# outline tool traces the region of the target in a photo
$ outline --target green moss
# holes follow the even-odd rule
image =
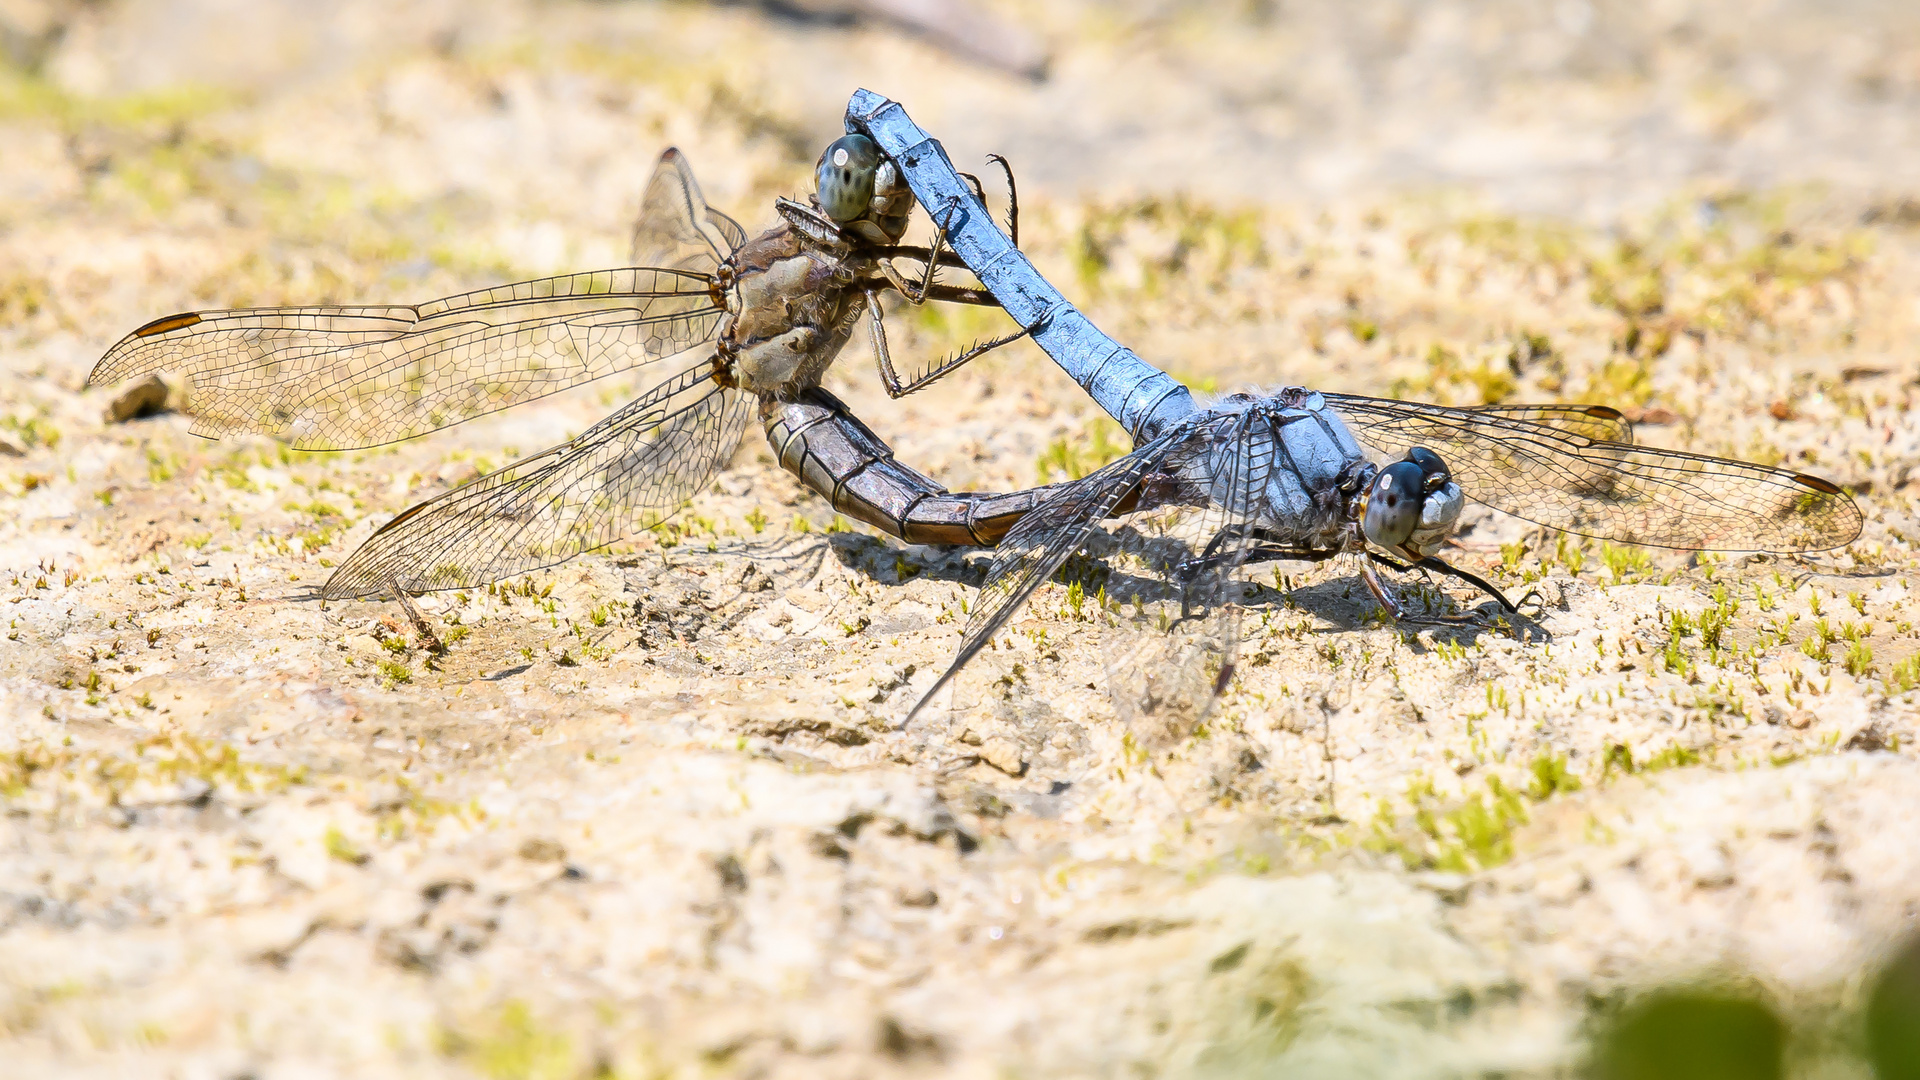
[[[1037,481],[1042,484],[1079,479],[1097,470],[1128,452],[1130,448],[1123,429],[1111,419],[1097,416],[1086,425],[1078,436],[1068,436],[1054,441],[1036,460]]]
[[[492,1080],[569,1080],[586,1072],[569,1035],[543,1026],[523,1001],[509,1001],[496,1014],[472,1025],[470,1031],[443,1030],[438,1041],[442,1053],[463,1062]]]
[[[1864,642],[1855,640],[1843,658],[1843,666],[1848,673],[1857,678],[1865,677],[1874,670],[1872,649]]]
[[[1567,755],[1552,755],[1542,753],[1531,764],[1532,779],[1526,794],[1535,802],[1542,802],[1557,794],[1566,794],[1580,791],[1583,783],[1569,770]]]
[[[396,841],[420,834],[431,834],[440,822],[449,820],[469,825],[485,821],[488,816],[476,800],[457,802],[427,794],[419,785],[402,774],[391,777],[400,794],[400,798],[389,802],[379,813],[375,831],[381,841]]]
[[[1814,624],[1812,634],[1802,642],[1801,652],[1810,658],[1822,663],[1832,662],[1830,647],[1837,637],[1826,619],[1817,619]]]
[[[1641,761],[1636,761],[1630,747],[1623,743],[1616,743],[1608,746],[1603,761],[1603,778],[1610,777],[1617,772],[1630,775],[1657,772],[1673,768],[1687,767],[1699,764],[1704,760],[1700,752],[1677,744],[1671,744]]]
[[[1121,249],[1130,246],[1141,274],[1138,291],[1149,296],[1165,293],[1175,282],[1211,289],[1227,287],[1229,276],[1239,267],[1264,265],[1268,259],[1259,211],[1227,209],[1182,195],[1166,198],[1152,196],[1120,204],[1090,206],[1080,226],[1068,241],[1070,258],[1082,287],[1097,295],[1115,288],[1110,273]]]
[[[1887,687],[1890,694],[1904,693],[1920,687],[1920,653],[1908,657],[1894,664],[1887,677]]]
[[[304,768],[244,761],[233,745],[182,733],[172,733],[136,742],[130,753],[111,753],[38,743],[26,744],[0,757],[0,796],[17,799],[31,789],[47,787],[57,790],[78,787],[102,791],[111,804],[137,783],[167,784],[195,778],[214,788],[244,793],[276,792],[309,782]]]
[[[1495,367],[1483,361],[1469,367],[1457,352],[1437,342],[1430,346],[1425,358],[1427,369],[1422,375],[1394,380],[1389,389],[1389,396],[1404,399],[1411,398],[1457,404],[1498,404],[1510,398],[1519,386],[1512,370],[1505,365]]]
[[[1513,857],[1515,832],[1529,821],[1529,809],[1556,797],[1577,792],[1584,786],[1569,768],[1567,756],[1543,753],[1528,763],[1526,787],[1517,789],[1497,775],[1488,776],[1482,788],[1450,799],[1439,794],[1430,777],[1419,776],[1409,783],[1402,809],[1389,800],[1380,800],[1361,847],[1397,857],[1407,869],[1467,873],[1499,865]]]
[[[1581,237],[1563,224],[1496,215],[1469,217],[1458,226],[1459,235],[1465,242],[1511,262],[1527,264],[1570,264],[1581,254]]]
[[[40,448],[53,449],[59,445],[63,434],[43,414],[22,419],[14,416],[0,417],[0,429],[15,435],[24,447],[29,450]]]
[[[1615,585],[1632,583],[1644,580],[1652,570],[1651,558],[1643,548],[1629,545],[1618,546],[1602,541],[1600,548],[1600,560],[1609,572]]]
[[[1874,249],[1870,235],[1860,230],[1796,229],[1789,224],[1794,208],[1806,200],[1802,192],[1784,190],[1762,196],[1732,194],[1712,200],[1713,214],[1703,217],[1699,198],[1683,197],[1647,219],[1627,223],[1620,232],[1607,237],[1519,219],[1498,217],[1470,218],[1456,227],[1463,241],[1503,262],[1526,268],[1549,268],[1564,282],[1584,281],[1589,300],[1621,320],[1615,354],[1595,378],[1590,389],[1596,400],[1646,401],[1652,389],[1643,369],[1646,360],[1663,355],[1682,332],[1740,333],[1750,326],[1772,326],[1790,293],[1857,276]]]
[[[231,106],[240,100],[234,93],[205,86],[177,85],[127,95],[99,97],[73,94],[44,79],[0,70],[0,119],[45,121],[69,128],[86,125],[133,126],[171,126]]]
[[[1615,355],[1606,360],[1590,378],[1585,392],[1577,399],[1618,404],[1645,405],[1653,398],[1654,392],[1651,364],[1644,358]],[[1631,344],[1636,348],[1640,343],[1636,341]]]
[[[325,849],[331,858],[354,865],[360,865],[368,861],[369,856],[355,847],[346,835],[337,826],[329,826],[323,840]]]

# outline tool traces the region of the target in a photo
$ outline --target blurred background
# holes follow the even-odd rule
[[[993,0],[796,0],[792,2],[390,3],[356,0],[316,7],[290,0],[7,0],[0,8],[0,42],[17,76],[76,100],[204,94],[191,116],[245,108],[253,123],[197,123],[182,135],[215,143],[236,166],[322,173],[359,172],[358,154],[384,154],[393,196],[508,198],[530,217],[619,202],[599,190],[624,168],[643,172],[653,142],[675,140],[694,152],[750,145],[759,171],[813,155],[821,133],[835,127],[849,86],[868,85],[910,104],[919,118],[969,157],[988,147],[1014,158],[1036,189],[1064,195],[1179,190],[1225,199],[1275,200],[1442,187],[1482,192],[1505,208],[1605,218],[1701,181],[1757,189],[1815,180],[1862,196],[1897,191],[1920,163],[1913,117],[1920,88],[1920,11],[1901,1],[1570,0],[1454,2],[1263,0],[998,3]],[[78,146],[45,178],[51,195],[80,180],[112,148]],[[566,193],[514,175],[535,166],[576,179]],[[402,149],[443,166],[423,176]]]
[[[282,0],[0,0],[0,238],[8,311],[79,328],[88,345],[43,358],[77,374],[88,354],[155,310],[438,294],[493,279],[617,264],[652,160],[668,144],[687,150],[714,203],[755,228],[773,195],[804,192],[817,151],[839,128],[848,91],[863,85],[898,99],[965,164],[996,152],[1011,158],[1028,200],[1028,247],[1121,334],[1192,376],[1224,385],[1306,374],[1286,356],[1308,347],[1329,386],[1488,398],[1468,373],[1516,348],[1534,359],[1554,293],[1587,294],[1600,310],[1604,353],[1565,347],[1535,382],[1551,393],[1583,387],[1656,417],[1701,415],[1694,376],[1653,363],[1678,339],[1768,320],[1795,292],[1823,325],[1791,328],[1813,353],[1838,340],[1859,353],[1830,369],[1879,370],[1916,313],[1851,293],[1866,248],[1900,258],[1920,214],[1920,6],[1889,0],[1727,2],[1679,0],[1448,3],[1226,0],[1217,3],[909,0],[305,3]],[[987,330],[988,322],[929,310],[914,317],[929,349]],[[1475,294],[1487,273],[1529,279],[1546,272],[1556,285]],[[1793,374],[1752,364],[1770,401],[1795,397]]]

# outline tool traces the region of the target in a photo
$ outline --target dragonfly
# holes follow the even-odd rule
[[[669,148],[650,178],[632,240],[632,267],[524,281],[409,306],[310,306],[188,312],[149,321],[111,347],[88,380],[101,385],[162,371],[186,378],[195,434],[262,433],[311,451],[361,448],[406,439],[615,374],[639,371],[646,391],[579,435],[407,509],[378,529],[334,571],[320,592],[328,600],[392,594],[422,626],[408,594],[482,585],[560,562],[651,526],[702,488],[727,461],[757,410],[783,464],[844,512],[912,542],[991,543],[1038,499],[1034,493],[984,497],[951,492],[899,462],[819,381],[864,317],[887,393],[908,394],[1025,332],[983,342],[908,377],[895,369],[886,341],[880,294],[892,291],[908,301],[998,305],[984,290],[936,282],[938,268],[965,268],[937,233],[932,247],[901,244],[916,202],[894,167],[866,136],[849,132],[822,152],[810,201],[776,200],[781,223],[750,240],[736,221],[708,205],[683,153]],[[920,263],[917,280],[894,266],[896,258]],[[1008,170],[1012,228],[1017,232],[1017,199]]]
[[[1109,647],[1109,691],[1125,720],[1157,743],[1177,739],[1198,724],[1232,677],[1240,611],[1248,587],[1237,572],[1261,561],[1353,558],[1369,591],[1391,619],[1426,622],[1379,576],[1379,570],[1439,573],[1486,593],[1504,615],[1517,610],[1494,586],[1436,555],[1457,527],[1467,498],[1548,528],[1616,542],[1694,550],[1800,552],[1841,548],[1859,536],[1863,515],[1845,490],[1825,478],[1781,468],[1636,444],[1626,416],[1604,405],[1446,406],[1292,388],[1232,395],[1203,407],[1182,385],[1103,333],[1040,275],[964,182],[939,143],[916,126],[899,104],[862,89],[849,101],[847,127],[871,136],[945,230],[946,239],[1011,317],[1135,439],[1134,451],[1080,479],[1053,486],[1001,538],[954,658],[907,718],[921,711],[1076,553],[1099,554],[1129,569],[1134,610]],[[1109,535],[1102,524],[1113,517],[1124,525]]]

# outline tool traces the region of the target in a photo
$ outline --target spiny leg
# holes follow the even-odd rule
[[[1405,621],[1405,613],[1403,607],[1379,577],[1371,564],[1362,563],[1360,569],[1360,574],[1364,583],[1390,619],[1396,622]]]
[[[944,249],[937,252],[925,246],[896,244],[877,247],[873,249],[872,256],[876,261],[903,258],[913,259],[920,262],[935,261],[943,268],[966,270],[970,269],[969,265],[956,253],[950,249]]]
[[[936,222],[936,236],[924,259],[921,282],[914,288],[885,255],[875,261],[893,286],[913,304],[924,303],[928,299],[938,267],[951,264],[943,257],[948,254],[948,223],[959,206],[951,204]],[[1000,164],[1008,180],[1010,204],[1009,231],[1014,247],[1018,247],[1018,217],[1017,192],[1010,167],[1000,155],[990,155],[990,160]],[[980,200],[984,204],[984,189],[978,178],[970,174],[962,173]],[[957,260],[963,267],[965,260]]]
[[[1516,614],[1518,609],[1500,591],[1480,577],[1430,556],[1409,564],[1399,563],[1376,552],[1368,551],[1367,556],[1372,562],[1401,573],[1408,573],[1416,569],[1430,570],[1468,583],[1495,600],[1507,614]],[[1385,586],[1369,565],[1362,565],[1362,576],[1381,604],[1396,621],[1448,625],[1479,622],[1479,617],[1471,612],[1457,616],[1436,616],[1416,619],[1405,616],[1399,604],[1387,598]]]
[[[1016,186],[1012,169],[1006,158],[996,153],[988,155],[988,160],[1000,166],[1006,178],[1009,196],[1008,234],[1013,246],[1019,248],[1018,221],[1019,212]]]
[[[1341,549],[1303,548],[1283,540],[1271,530],[1255,526],[1245,526],[1245,535],[1254,541],[1240,561],[1241,566],[1271,561],[1291,561],[1320,562],[1334,558],[1344,553]],[[1200,558],[1194,561],[1216,561],[1221,558],[1217,553],[1220,545],[1235,531],[1230,527],[1216,535]]]
[[[1024,328],[1005,336],[980,343],[926,371],[910,382],[902,380],[892,365],[881,308],[876,293],[870,289],[866,294],[868,303],[870,332],[875,352],[876,362],[883,384],[890,397],[897,399],[921,389],[979,356],[1026,336],[1030,332]]]
[[[989,162],[999,165],[1006,179],[1009,201],[1009,211],[1007,225],[1009,237],[1014,247],[1019,247],[1017,187],[1010,164],[1004,156],[995,153],[987,156]],[[962,172],[958,174],[967,181],[982,204],[986,204],[984,186],[975,174]]]
[[[873,254],[877,262],[899,258],[911,258],[926,264],[947,268],[971,270],[967,262],[945,245],[945,229],[941,228],[933,247],[893,244],[876,249]],[[1008,232],[1014,247],[1019,247],[1017,188],[1010,165],[1002,155],[991,154],[988,159],[1001,166],[1007,180],[1009,199]],[[961,173],[971,184],[984,203],[984,191],[979,179],[971,174]],[[900,286],[890,278],[890,283]]]
[[[946,246],[946,221],[939,221],[933,247],[924,249],[896,245],[883,251],[876,261],[890,285],[911,303],[919,304],[930,300],[1000,306],[985,290],[940,288],[932,282],[937,266],[970,267]],[[893,368],[879,305],[872,289],[867,290],[871,330],[879,372],[891,398],[899,398],[917,391],[978,357],[1028,335],[1030,328],[974,345],[906,383]],[[1009,197],[1008,229],[1013,245],[1018,248],[1018,210],[1017,187],[1010,164],[1002,155],[992,154],[988,159],[1001,167],[1007,181]],[[921,258],[925,269],[917,293],[889,261],[894,256]],[[976,176],[962,173],[984,203],[984,188]]]
[[[947,249],[947,222],[955,208],[949,207],[946,214],[936,221],[936,236],[923,267],[921,279],[917,286],[912,283],[886,258],[876,258],[875,263],[888,282],[910,303],[917,305],[927,302],[933,287],[935,274]]]
[[[1263,531],[1254,525],[1242,523],[1224,527],[1215,533],[1199,556],[1181,561],[1174,571],[1180,582],[1182,605],[1182,620],[1192,617],[1192,587],[1201,575],[1209,571],[1224,568],[1230,572],[1249,561],[1247,557],[1255,548],[1236,553],[1223,553],[1221,549],[1229,540],[1248,539],[1259,539]]]

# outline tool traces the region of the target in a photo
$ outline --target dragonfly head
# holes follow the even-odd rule
[[[1424,447],[1412,447],[1403,459],[1380,469],[1368,485],[1360,522],[1363,535],[1374,545],[1416,558],[1432,555],[1452,532],[1463,508],[1464,497],[1441,456]]]
[[[896,243],[905,232],[915,199],[896,166],[869,137],[857,133],[844,136],[826,147],[816,166],[816,198],[821,210],[838,223],[871,242],[881,244]]]
[[[844,224],[866,215],[874,196],[876,175],[883,156],[874,141],[862,134],[848,134],[830,144],[822,154],[816,166],[816,191],[820,208],[837,222]]]

